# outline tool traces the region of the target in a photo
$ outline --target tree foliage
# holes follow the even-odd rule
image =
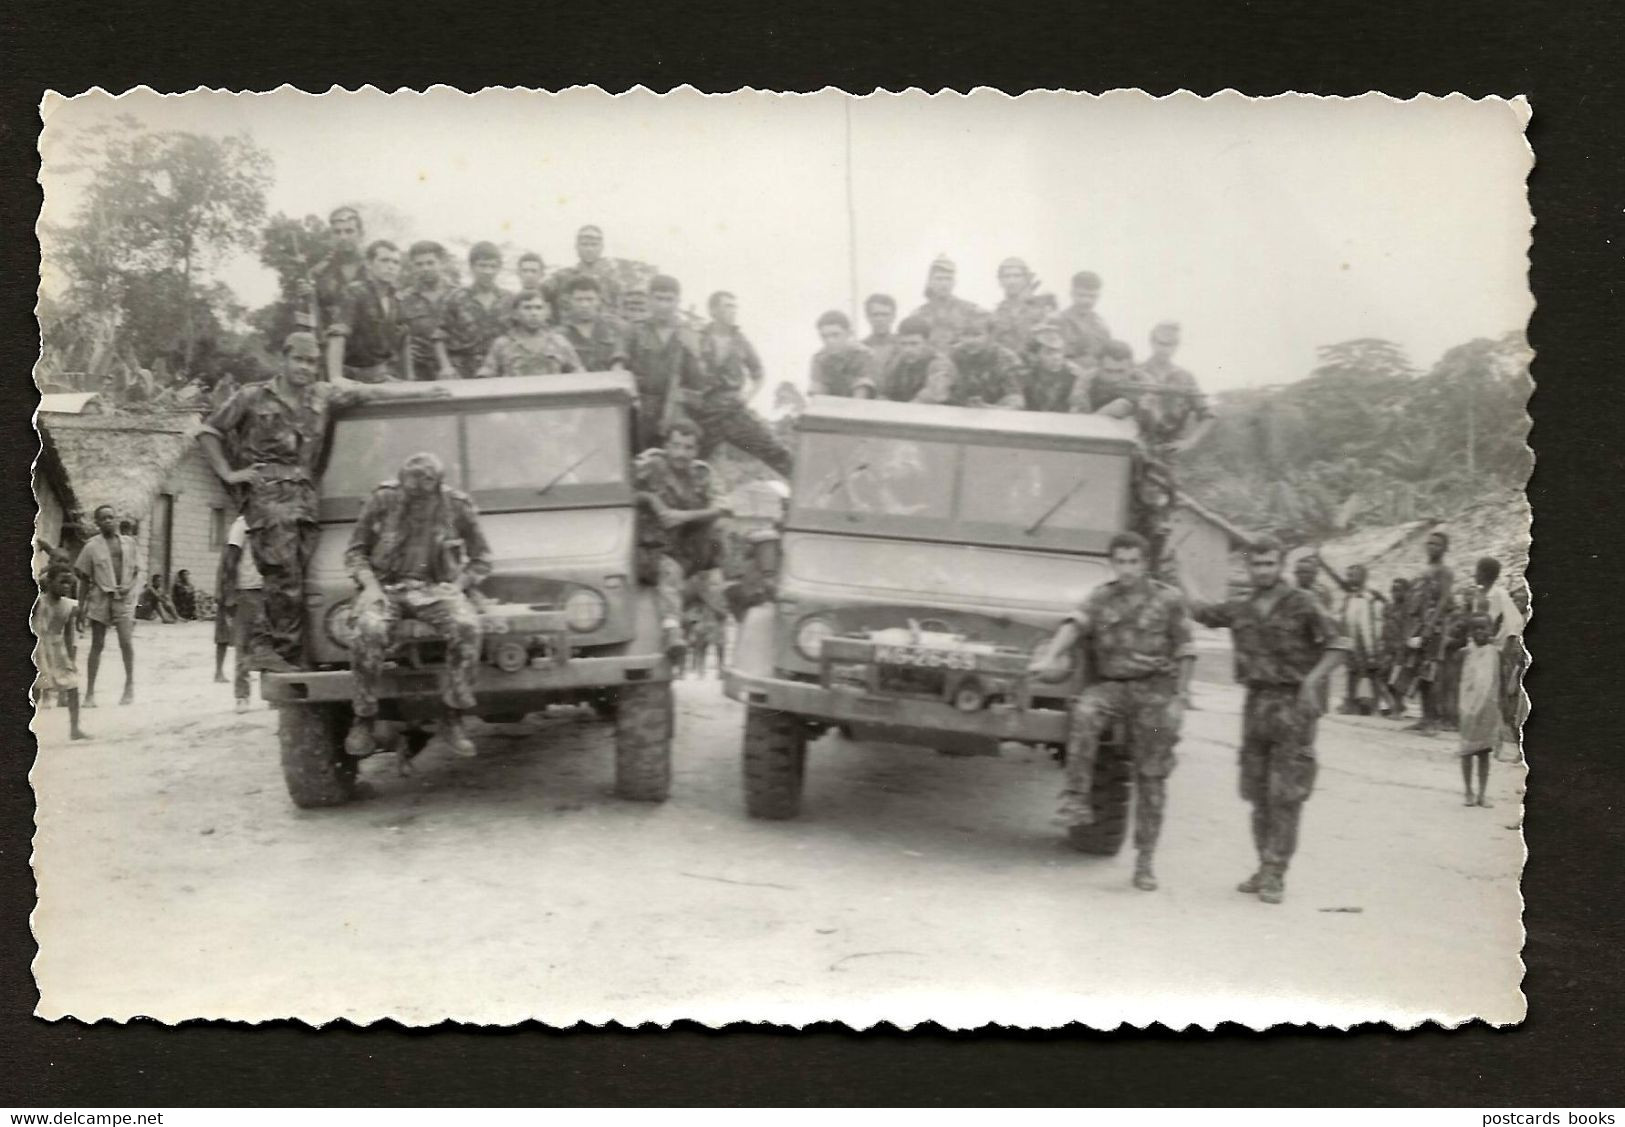
[[[116,122],[89,130],[70,148],[68,162],[53,166],[52,173],[84,176],[82,197],[70,223],[42,231],[51,267],[65,273],[64,286],[42,335],[48,356],[42,367],[62,378],[86,379],[97,388],[107,369],[168,367],[182,377],[211,375],[198,367],[200,358],[233,351],[243,312],[230,290],[209,277],[225,256],[252,246],[265,211],[265,195],[272,178],[270,156],[247,136],[221,138],[181,132],[147,132],[130,116]]]
[[[1527,446],[1530,351],[1521,332],[1477,340],[1450,349],[1425,375],[1419,372],[1395,343],[1375,339],[1352,340],[1319,349],[1319,364],[1301,381],[1283,387],[1234,391],[1218,396],[1219,420],[1206,440],[1187,457],[1181,478],[1196,496],[1241,525],[1278,532],[1296,540],[1313,539],[1357,527],[1393,523],[1446,514],[1493,489],[1522,487],[1533,466]]]

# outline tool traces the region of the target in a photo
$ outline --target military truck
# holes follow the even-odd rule
[[[351,721],[352,678],[349,650],[356,588],[343,559],[362,505],[380,482],[393,480],[404,459],[417,451],[433,451],[445,461],[448,485],[468,492],[479,505],[481,525],[492,551],[492,573],[472,595],[483,624],[476,715],[491,722],[512,721],[553,704],[587,704],[615,723],[615,793],[631,800],[664,801],[669,793],[673,708],[670,665],[664,655],[653,591],[636,585],[631,435],[635,385],[624,372],[446,382],[447,398],[373,403],[337,415],[320,480],[320,538],[305,578],[307,671],[262,676],[262,695],[279,709],[282,766],[289,794],[301,808],[342,804],[353,797],[358,765],[341,746]],[[444,646],[417,622],[399,623],[380,692],[380,715],[412,751],[424,746],[438,713]]]
[[[1004,741],[1060,748],[1068,730],[1067,702],[1091,676],[1075,653],[1064,667],[1041,677],[1026,672],[1031,654],[1095,586],[1110,579],[1107,545],[1132,520],[1131,497],[1142,455],[1133,422],[1102,417],[814,397],[798,421],[795,475],[778,555],[775,598],[746,612],[723,687],[746,707],[743,741],[745,803],[751,817],[785,820],[800,812],[808,742],[832,728],[855,740],[919,745],[962,754],[995,753]],[[1093,793],[1095,823],[1069,832],[1076,849],[1109,856],[1122,847],[1127,821],[1131,765],[1115,740],[1098,757]]]

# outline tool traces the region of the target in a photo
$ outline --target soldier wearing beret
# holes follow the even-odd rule
[[[954,295],[957,267],[945,256],[939,256],[931,265],[925,290],[926,302],[910,315],[911,319],[922,319],[929,328],[928,342],[939,351],[944,351],[958,340],[972,314],[982,312],[976,305]]]

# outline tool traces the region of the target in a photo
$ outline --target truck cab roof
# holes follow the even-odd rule
[[[1137,429],[1131,421],[1090,414],[1067,414],[869,400],[814,395],[797,422],[800,429],[840,432],[940,432],[933,437],[948,438],[952,433],[973,440],[998,442],[1002,439],[1025,439],[1105,451],[1115,449],[1127,454],[1138,445]]]
[[[636,398],[636,387],[632,376],[625,372],[568,373],[544,376],[519,376],[443,381],[435,385],[448,391],[446,398],[381,400],[359,406],[346,413],[384,413],[433,411],[466,402],[483,404],[499,400],[523,400],[543,405],[550,401],[599,401],[632,403]]]

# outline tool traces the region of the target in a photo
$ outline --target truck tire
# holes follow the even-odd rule
[[[807,740],[807,731],[799,718],[792,714],[752,707],[747,709],[743,741],[743,769],[747,815],[753,818],[779,820],[795,818],[800,812],[804,783]]]
[[[1093,825],[1072,827],[1067,831],[1071,847],[1082,853],[1106,857],[1115,856],[1121,849],[1127,835],[1130,802],[1131,766],[1128,755],[1116,745],[1103,743],[1099,748],[1091,788],[1091,801],[1094,817]]]
[[[288,793],[296,806],[307,809],[341,805],[350,801],[355,795],[358,762],[344,752],[343,746],[349,715],[348,707],[335,704],[290,704],[279,707],[279,736],[281,763]]]
[[[674,725],[674,704],[670,682],[657,682],[628,686],[621,689],[615,714],[616,734],[615,794],[630,801],[663,802],[669,797],[671,779],[671,748]]]

